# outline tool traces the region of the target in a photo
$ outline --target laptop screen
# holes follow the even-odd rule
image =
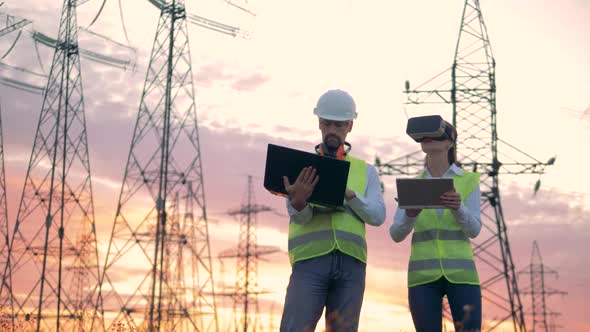
[[[350,164],[348,161],[341,160],[272,144],[268,144],[264,182],[264,187],[272,193],[283,196],[287,196],[283,182],[283,176],[287,176],[291,184],[293,184],[304,167],[311,166],[316,169],[319,180],[309,200],[312,203],[333,207],[338,207],[343,205]]]

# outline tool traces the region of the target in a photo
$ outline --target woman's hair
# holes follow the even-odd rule
[[[457,158],[456,144],[457,136],[458,136],[456,128],[451,124],[449,122],[445,121],[446,127],[445,131],[449,130],[453,133],[450,135],[453,139],[452,138],[453,146],[449,149],[448,154],[448,160],[450,165],[454,164],[458,165]]]

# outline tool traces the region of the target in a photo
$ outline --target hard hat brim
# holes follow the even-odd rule
[[[331,114],[324,114],[320,116],[317,112],[317,109],[314,108],[314,114],[319,117],[318,118],[327,120],[336,121],[349,121],[353,120],[357,118],[357,113],[355,112],[353,117],[338,116]]]

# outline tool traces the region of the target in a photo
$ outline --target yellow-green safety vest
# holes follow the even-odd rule
[[[365,225],[363,221],[350,213],[349,209],[341,211],[333,210],[321,214],[315,207],[312,219],[305,224],[289,223],[288,249],[291,265],[299,261],[321,256],[329,253],[336,249],[361,261],[367,263],[367,246],[365,236]],[[350,162],[350,167],[347,182],[347,188],[357,193],[364,193],[366,186],[366,171],[367,165],[365,161],[346,155],[346,160]]]
[[[458,224],[449,209],[444,209],[440,219],[435,209],[423,209],[417,219],[412,238],[411,253],[408,271],[408,287],[411,287],[435,281],[444,276],[448,280],[453,283],[479,285],[479,279],[474,260],[471,243]],[[480,175],[472,172],[465,171],[460,175],[454,175],[453,180],[456,191],[460,193],[463,203],[469,195],[478,187]]]

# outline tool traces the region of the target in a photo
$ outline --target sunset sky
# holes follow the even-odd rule
[[[187,11],[241,27],[252,34],[248,39],[233,38],[190,25],[191,43],[207,208],[210,219],[210,241],[215,254],[237,244],[239,224],[225,212],[239,206],[246,189],[248,174],[253,175],[256,201],[277,211],[259,215],[258,241],[262,245],[278,246],[282,251],[267,257],[259,266],[259,284],[271,293],[261,296],[261,309],[266,320],[274,316],[274,327],[278,326],[290,270],[287,254],[287,218],[283,199],[270,194],[262,187],[266,145],[273,143],[311,151],[321,138],[312,110],[321,92],[335,88],[345,89],[355,98],[359,115],[349,139],[353,147],[352,153],[372,163],[377,155],[385,162],[415,151],[418,147],[405,133],[403,82],[410,79],[414,87],[452,65],[463,4],[463,0],[382,1],[303,0],[297,1],[247,0],[257,15],[253,18],[219,0],[187,1]],[[549,276],[545,284],[569,294],[549,298],[549,308],[562,313],[558,321],[565,331],[590,331],[587,303],[590,285],[590,186],[585,167],[590,164],[588,142],[590,138],[590,1],[584,0],[480,0],[496,62],[498,125],[498,137],[542,161],[557,155],[557,163],[546,170],[539,193],[532,195],[537,176],[501,176],[502,199],[516,270],[522,270],[529,263],[533,239],[538,241],[545,265],[559,272],[559,279]],[[124,71],[81,59],[99,247],[108,242],[140,98],[159,13],[147,0],[124,0],[122,9],[131,46],[137,49],[137,70]],[[362,331],[413,331],[407,304],[406,270],[410,243],[394,244],[387,233],[395,211],[393,177],[384,177],[387,220],[381,228],[368,227],[369,257],[367,284],[360,326]],[[15,218],[42,101],[41,96],[0,85],[10,220]],[[62,3],[58,0],[7,0],[1,10],[34,20],[34,29],[55,37]],[[117,1],[110,0],[92,30],[126,44]],[[28,32],[3,62],[40,72],[33,43]],[[92,0],[79,8],[79,25],[88,26],[102,1]],[[100,49],[105,45],[80,32],[80,46],[111,54],[130,55],[121,49]],[[450,120],[451,106],[435,105],[425,112],[442,115]],[[216,264],[217,280],[231,283],[234,263],[226,262],[226,275],[221,276]],[[52,52],[40,49],[45,72],[49,70]],[[15,35],[0,39],[0,50],[8,49]],[[528,287],[528,276],[519,277],[521,289]],[[522,296],[525,307],[530,305],[530,297]],[[410,115],[419,110],[405,108]]]

